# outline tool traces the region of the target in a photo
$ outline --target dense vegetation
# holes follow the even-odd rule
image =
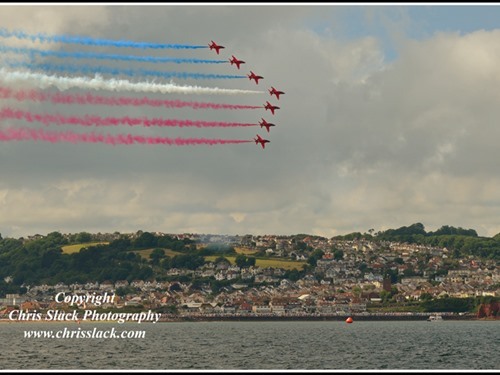
[[[165,269],[173,267],[194,269],[204,262],[203,257],[195,254],[196,248],[192,241],[187,239],[178,240],[168,236],[157,236],[148,232],[143,232],[136,238],[132,240],[124,236],[112,241],[108,244],[85,247],[78,252],[70,254],[64,254],[61,248],[69,243],[68,239],[58,232],[53,232],[42,238],[28,241],[17,239],[0,239],[0,289],[5,290],[7,284],[4,279],[8,277],[13,278],[9,284],[12,288],[25,284],[40,284],[45,283],[52,285],[58,282],[71,283],[76,282],[83,283],[93,281],[101,282],[106,280],[115,281],[120,280],[149,279],[153,274],[153,266],[160,264]],[[154,248],[150,261],[141,257],[134,251]],[[163,248],[169,249],[182,253],[171,258],[164,255]],[[90,242],[91,238],[84,237]]]
[[[335,237],[338,239],[353,240],[351,239],[364,239],[378,241],[386,241],[427,245],[442,248],[446,248],[451,251],[452,257],[457,258],[462,258],[471,255],[477,257],[489,259],[500,260],[500,233],[491,238],[478,236],[476,231],[472,229],[455,228],[447,225],[443,226],[434,232],[426,232],[423,224],[418,223],[408,226],[404,226],[397,229],[390,229],[373,234],[373,229],[366,233],[355,232],[347,235]]]

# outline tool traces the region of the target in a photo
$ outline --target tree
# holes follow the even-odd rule
[[[342,260],[344,256],[344,254],[343,250],[339,249],[336,249],[334,252],[334,259],[337,260]]]
[[[403,272],[403,276],[408,277],[415,276],[417,275],[415,271],[411,268],[410,267],[406,269]]]
[[[243,254],[240,254],[236,256],[235,262],[238,267],[243,268],[247,267],[254,266],[256,262],[256,258],[254,257],[249,257]]]
[[[226,258],[223,256],[219,256],[214,260],[214,264],[216,264],[216,265],[220,263],[228,263],[226,264],[230,265],[230,261]]]
[[[360,287],[356,285],[356,286],[353,287],[352,290],[353,295],[359,298],[361,295],[362,291],[361,287]]]
[[[442,298],[422,301],[421,305],[425,312],[464,312],[473,310],[475,306],[473,298],[449,298]]]
[[[147,232],[143,232],[139,237],[135,239],[133,243],[134,247],[134,248],[141,249],[155,247],[157,246],[157,240],[156,236],[151,233]]]
[[[384,277],[386,278],[390,278],[391,284],[393,284],[397,283],[398,279],[398,271],[390,268],[388,268],[384,270]]]
[[[165,253],[164,249],[159,248],[155,248],[151,253],[150,255],[151,263],[154,265],[158,265],[161,259],[165,257]]]
[[[123,237],[121,237],[117,239],[112,241],[109,245],[109,247],[114,249],[121,250],[127,250],[131,248],[131,242],[129,238]]]
[[[403,258],[399,257],[395,257],[397,258],[394,258],[394,262],[401,265],[405,263],[404,262]]]
[[[360,273],[365,273],[367,271],[368,267],[368,266],[365,262],[361,262],[358,267],[358,269],[362,272]]]
[[[177,255],[172,258],[171,265],[172,268],[185,268],[193,270],[204,264],[204,258],[201,256],[185,254],[181,254],[183,255]]]
[[[285,278],[289,279],[291,281],[297,281],[300,279],[301,275],[301,274],[298,270],[294,268],[295,269],[285,271]]]
[[[302,241],[299,241],[295,244],[297,245],[297,249],[300,251],[305,251],[307,247],[307,244],[306,243]]]
[[[420,299],[422,301],[428,301],[432,300],[433,297],[432,296],[430,293],[425,292],[421,294]]]
[[[168,269],[172,268],[172,262],[171,257],[167,256],[165,256],[161,261],[161,267],[165,269]]]
[[[383,302],[387,302],[391,297],[391,293],[385,290],[382,290],[380,293],[380,297],[382,301]]]
[[[116,290],[116,294],[121,297],[125,296],[134,292],[134,290],[132,287],[128,286],[124,287],[118,287]]]
[[[322,258],[324,254],[324,253],[322,250],[318,249],[316,249],[309,257],[307,261],[310,265],[315,266],[317,265],[317,260]]]
[[[89,233],[85,232],[81,232],[77,234],[75,238],[75,242],[80,243],[86,243],[91,242],[92,238],[92,235]]]

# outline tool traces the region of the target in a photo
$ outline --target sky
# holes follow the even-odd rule
[[[345,4],[249,5],[76,4],[63,6],[2,4],[0,14],[1,88],[16,92],[35,90],[40,94],[86,95],[239,105],[259,107],[250,109],[219,109],[169,108],[145,106],[74,105],[3,98],[1,103],[0,133],[30,129],[46,132],[129,134],[151,137],[228,139],[250,141],[236,144],[198,145],[120,144],[27,140],[0,140],[0,234],[5,238],[52,233],[157,231],[167,233],[286,235],[304,233],[329,237],[355,232],[381,231],[422,222],[428,232],[446,225],[476,230],[480,236],[493,236],[500,232],[499,122],[500,114],[500,7],[496,5],[369,5]],[[232,94],[166,93],[72,87],[43,86],[41,76],[94,78],[97,68],[115,69],[119,74],[101,73],[99,78],[109,83],[113,79],[138,83],[226,89]],[[82,118],[86,116],[176,119],[243,124],[254,126],[198,127],[84,126],[33,121],[34,114]],[[88,37],[92,39],[205,46],[198,49],[147,49],[54,42],[8,37],[4,33],[15,31],[31,35]],[[213,60],[227,60],[223,63],[158,63],[18,53],[22,48],[40,51]],[[239,78],[217,78],[145,76],[140,71],[199,73]],[[207,47],[211,39],[226,47],[218,55]],[[246,77],[250,70],[265,77],[257,85]],[[257,134],[271,141],[263,149],[252,141]],[[245,61],[240,70],[227,62],[231,55]],[[27,81],[8,80],[15,72],[32,75]],[[266,100],[280,107],[274,115],[263,108]],[[285,92],[278,100],[268,93],[271,85]],[[257,124],[263,118],[276,125],[268,132]],[[25,113],[19,119],[4,114],[10,110]]]

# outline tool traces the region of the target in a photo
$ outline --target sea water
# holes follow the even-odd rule
[[[5,370],[42,369],[55,369],[96,370],[100,369],[169,370],[401,370],[500,370],[500,321],[447,321],[440,322],[414,321],[356,321],[351,324],[341,321],[184,322],[152,323],[81,323],[0,323],[1,344],[0,369]],[[25,331],[50,331],[54,337],[48,338],[25,337]],[[108,336],[112,329],[119,335],[124,331],[126,338]],[[64,332],[67,337],[55,337],[57,332]],[[71,338],[67,332],[75,332]]]

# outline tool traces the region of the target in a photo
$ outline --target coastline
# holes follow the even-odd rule
[[[225,321],[345,321],[350,317],[355,321],[427,321],[430,315],[436,315],[436,313],[388,313],[354,314],[302,315],[284,315],[262,314],[195,314],[185,315],[163,314],[158,321],[158,323],[175,322],[196,322]],[[2,316],[0,323],[71,323],[75,325],[93,323],[113,323],[116,321],[110,320],[101,321],[49,320],[42,319],[38,320],[13,320]],[[476,314],[437,313],[443,317],[442,321],[500,321],[500,317],[486,317],[478,318]]]
[[[284,321],[344,321],[351,316],[354,322],[359,321],[427,321],[428,316],[365,316],[347,315],[345,316],[272,316],[221,316],[217,317],[201,316],[188,316],[173,318],[163,318],[158,322],[199,322],[222,321],[277,321],[275,322]],[[479,319],[475,317],[454,316],[452,317],[443,317],[444,321],[451,320],[455,321],[490,320],[496,320],[500,321],[500,318],[494,319]]]

